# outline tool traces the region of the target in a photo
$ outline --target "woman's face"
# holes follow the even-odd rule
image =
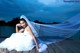
[[[25,21],[21,20],[20,23],[23,28],[25,28],[27,25]]]

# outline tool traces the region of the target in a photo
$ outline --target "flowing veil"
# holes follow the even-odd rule
[[[35,36],[35,37],[39,38],[45,42],[47,44],[49,44],[61,41],[67,38],[69,38],[73,36],[79,31],[80,31],[80,13],[71,18],[62,23],[58,24],[40,24],[33,22],[29,21],[27,17],[23,15],[19,18],[24,18],[27,22],[29,26],[32,30],[32,31]]]
[[[27,17],[23,15],[19,18],[21,19],[21,18],[25,19],[28,25],[31,29],[33,33],[35,36],[36,37],[38,37],[38,33],[35,28],[35,26],[34,28],[32,23],[31,25],[31,23],[27,18]]]

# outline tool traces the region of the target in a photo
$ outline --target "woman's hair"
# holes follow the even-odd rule
[[[27,23],[27,21],[23,18],[21,18],[20,21],[23,21]]]

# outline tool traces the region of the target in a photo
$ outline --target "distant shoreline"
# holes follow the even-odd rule
[[[6,22],[4,20],[0,20],[0,26],[15,26],[18,22],[19,24],[19,17],[15,18],[13,18],[13,20]],[[37,20],[33,21],[33,22],[41,24],[59,24],[61,22],[57,22],[49,23],[41,22]]]

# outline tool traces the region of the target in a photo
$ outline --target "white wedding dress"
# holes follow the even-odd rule
[[[10,52],[11,50],[24,51],[28,51],[33,49],[36,45],[31,36],[29,31],[26,30],[22,33],[13,33],[11,36],[0,43],[0,48],[7,48]],[[47,45],[43,43],[39,43],[39,48],[40,46],[39,52],[42,52],[46,50],[47,46]]]

